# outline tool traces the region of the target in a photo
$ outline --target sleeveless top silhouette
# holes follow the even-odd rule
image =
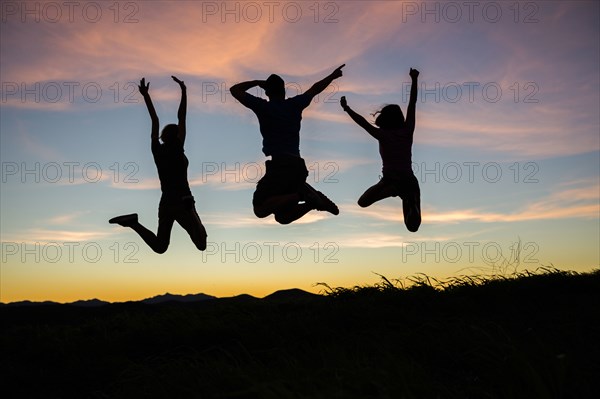
[[[379,152],[381,156],[383,165],[382,173],[405,172],[412,172],[412,155],[411,150],[413,142],[413,132],[408,133],[402,129],[384,129],[380,128],[378,132],[377,139],[379,143]]]
[[[191,192],[187,178],[187,170],[189,162],[184,152],[183,144],[179,140],[175,138],[173,142],[160,144],[158,140],[153,140],[152,145],[152,151],[155,163],[157,167],[162,192],[161,203],[176,203],[181,201],[184,196],[191,196]]]

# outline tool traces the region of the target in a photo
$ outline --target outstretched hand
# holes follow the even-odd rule
[[[332,76],[335,80],[336,79],[342,76],[342,68],[346,65],[344,64],[340,66],[332,72]]]
[[[142,78],[139,85],[138,86],[140,93],[141,94],[144,96],[148,95],[149,85],[149,81],[146,85],[145,80],[145,78]]]
[[[183,81],[178,79],[177,77],[173,76],[171,76],[174,81],[178,83],[182,90],[185,89],[186,89],[186,87]]]
[[[412,79],[416,79],[419,75],[419,71],[415,69],[411,68],[410,69],[409,75]]]
[[[345,96],[342,96],[340,100],[340,104],[343,109],[345,109],[348,105],[347,106],[347,101]]]

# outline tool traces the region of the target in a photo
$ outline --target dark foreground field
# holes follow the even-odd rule
[[[600,273],[578,274],[553,271],[542,275],[489,281],[462,279],[439,291],[425,284],[405,290],[395,288],[385,281],[373,288],[329,290],[326,296],[314,296],[298,291],[288,291],[260,300],[250,297],[152,305],[137,303],[114,304],[94,308],[65,305],[0,307],[1,332],[0,391],[3,398],[419,398],[596,398],[600,388]]]

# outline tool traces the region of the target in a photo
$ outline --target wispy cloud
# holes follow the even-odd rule
[[[34,137],[22,121],[17,121],[17,132],[19,144],[30,154],[40,160],[47,161],[57,161],[63,159],[63,158],[56,149],[46,145]]]
[[[42,228],[32,228],[8,234],[7,237],[3,236],[3,242],[10,242],[19,244],[23,243],[28,244],[36,244],[43,245],[57,243],[62,244],[67,243],[94,242],[105,238],[113,234],[109,231],[96,231],[66,230],[57,230]]]
[[[340,247],[351,248],[375,248],[398,247],[404,247],[407,245],[411,245],[415,242],[420,242],[429,240],[440,241],[447,241],[451,238],[446,236],[441,236],[433,238],[432,237],[425,239],[421,237],[416,238],[400,234],[388,234],[374,232],[376,233],[363,233],[359,235],[336,237],[336,242]]]
[[[160,190],[160,181],[158,177],[154,178],[147,178],[135,179],[138,181],[126,181],[122,179],[116,182],[113,180],[110,181],[110,186],[114,188],[120,189],[131,190]]]
[[[454,25],[447,23],[422,23],[418,15],[402,23],[397,22],[404,11],[404,2],[373,1],[330,3],[338,8],[331,23],[322,22],[328,14],[323,8],[318,16],[302,2],[304,18],[292,24],[277,13],[272,22],[263,6],[263,18],[252,22],[230,15],[223,18],[221,6],[232,10],[243,6],[236,2],[217,2],[218,12],[207,16],[204,3],[182,2],[174,6],[169,2],[140,2],[137,23],[114,23],[110,17],[93,24],[85,21],[58,24],[10,22],[2,25],[3,81],[29,84],[49,82],[78,82],[80,87],[89,82],[99,82],[103,89],[103,99],[115,97],[115,81],[121,86],[144,76],[151,80],[161,78],[150,90],[157,101],[177,102],[180,95],[168,76],[175,73],[192,84],[190,108],[241,115],[246,111],[225,92],[216,103],[202,101],[202,84],[208,82],[227,83],[218,89],[226,92],[230,85],[241,80],[263,78],[273,71],[307,87],[330,72],[337,65],[347,62],[347,74],[338,81],[340,91],[359,94],[356,105],[372,110],[387,102],[401,102],[409,62],[418,62],[422,70],[422,81],[426,84],[475,81],[481,84],[496,82],[504,90],[501,103],[485,102],[478,87],[476,104],[428,103],[418,104],[417,142],[446,146],[485,148],[531,156],[547,156],[578,153],[600,148],[599,138],[597,57],[582,61],[566,57],[574,46],[581,49],[594,44],[593,26],[583,25],[583,30],[549,28],[549,21],[559,21],[572,28],[577,16],[588,14],[585,7],[560,3],[544,6],[540,24],[513,24],[510,29],[486,29],[496,27],[480,21],[470,26],[476,34],[468,39],[474,51],[458,53],[461,41],[449,42],[457,33]],[[402,54],[413,54],[400,71],[394,59],[389,62],[395,68],[370,63],[371,51],[382,46]],[[345,115],[331,110],[332,103],[311,105],[304,116],[336,123],[351,123]],[[4,105],[61,110],[78,107],[64,100],[56,103],[24,101],[17,95],[9,98]],[[532,81],[537,83],[539,104],[525,104],[522,97],[529,92],[523,85]],[[479,52],[491,58],[480,66],[464,59],[472,60]],[[515,81],[520,89],[518,103],[509,101],[514,95]],[[521,38],[530,35],[540,39],[536,46]],[[114,101],[102,101],[97,106],[118,106]],[[29,51],[24,53],[18,43],[27,43]],[[170,29],[171,21],[177,21],[177,30]],[[579,73],[564,75],[576,66]],[[427,37],[427,48],[423,47],[422,37]],[[498,55],[491,54],[489,48],[497,49]],[[285,4],[278,4],[279,13]]]
[[[203,223],[207,225],[233,229],[240,228],[262,228],[276,226],[281,226],[272,216],[260,219],[252,215],[241,213],[233,213],[211,213],[202,216]],[[293,222],[296,225],[301,225],[312,224],[328,218],[330,217],[324,212],[312,211],[305,215],[301,218]]]
[[[78,211],[65,214],[54,216],[46,220],[47,223],[52,226],[70,224],[78,219],[82,216],[91,213],[88,211]]]

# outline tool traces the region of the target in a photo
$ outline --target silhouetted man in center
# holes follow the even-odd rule
[[[334,70],[331,74],[315,84],[305,93],[285,99],[285,84],[282,78],[274,74],[270,75],[267,80],[256,80],[238,83],[230,88],[231,94],[245,106],[249,108],[257,115],[263,140],[263,153],[272,159],[266,161],[266,173],[257,184],[253,199],[253,207],[256,217],[263,218],[274,213],[276,221],[282,224],[288,224],[300,218],[312,210],[327,211],[335,215],[340,214],[337,206],[323,194],[306,183],[308,172],[304,160],[300,157],[299,138],[303,110],[310,105],[313,98],[327,88],[332,81],[342,76],[342,68],[345,64]],[[268,101],[250,94],[246,91],[257,86],[261,87],[269,99]]]

